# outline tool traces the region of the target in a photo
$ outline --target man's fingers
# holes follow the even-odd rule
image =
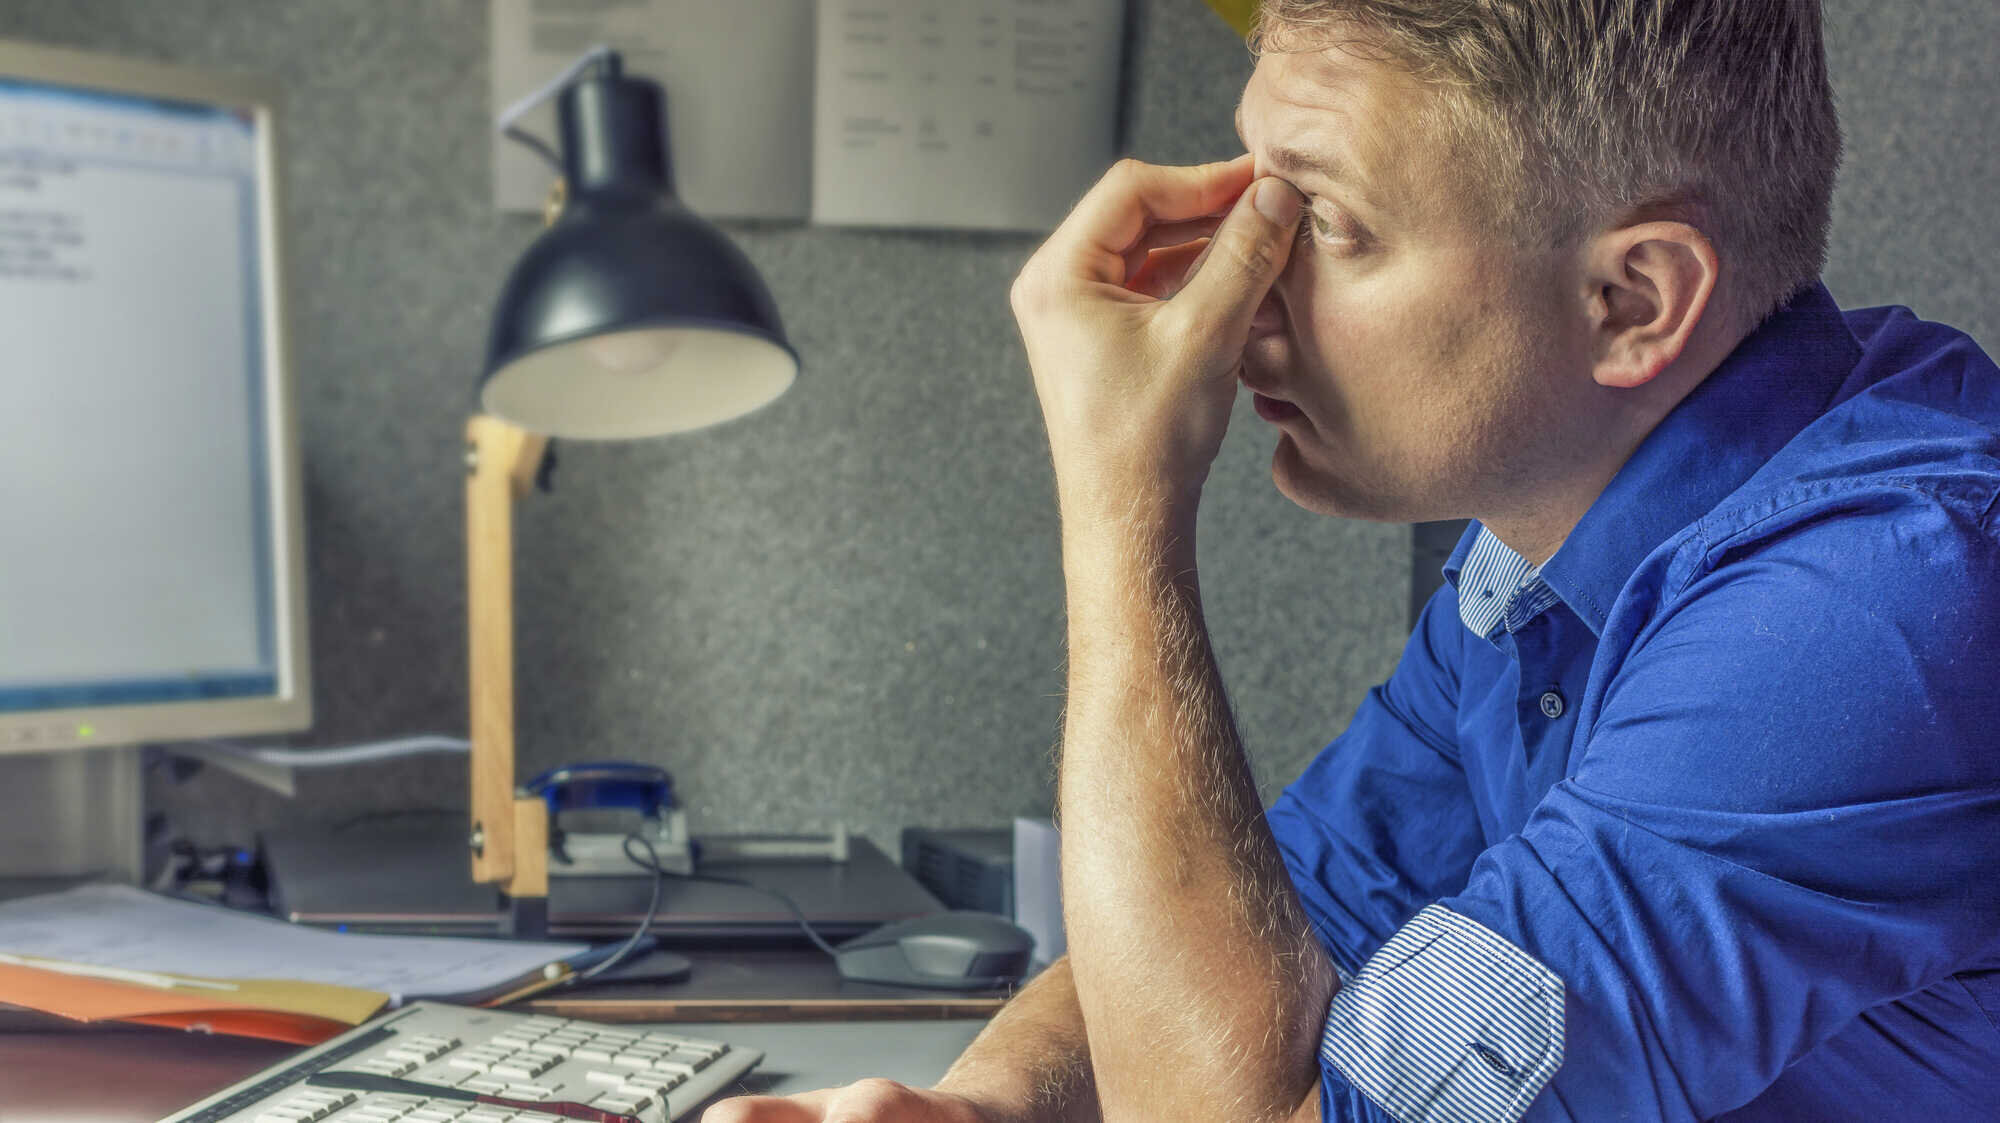
[[[1112,270],[1123,264],[1124,256],[1152,227],[1222,214],[1250,182],[1253,172],[1249,155],[1231,161],[1190,167],[1155,166],[1129,159],[1118,162],[1081,200],[1051,238],[1044,252],[1051,251],[1063,266],[1094,280],[1118,285],[1124,278]]]
[[[767,1096],[736,1097],[717,1103],[702,1114],[699,1123],[821,1123],[827,1100],[833,1090],[822,1090],[787,1097]]]
[[[1162,224],[1146,230],[1135,245],[1125,252],[1128,282],[1146,264],[1151,251],[1170,249],[1204,241],[1213,235],[1223,219],[1223,213],[1186,221]]]
[[[1128,278],[1125,287],[1134,292],[1162,301],[1170,300],[1183,286],[1198,264],[1209,243],[1206,238],[1198,241],[1170,247],[1152,252],[1144,264]]]
[[[1227,327],[1232,332],[1245,332],[1256,308],[1285,266],[1294,243],[1302,197],[1294,188],[1280,179],[1265,177],[1251,186],[1220,225],[1191,278],[1170,303],[1194,322]]]

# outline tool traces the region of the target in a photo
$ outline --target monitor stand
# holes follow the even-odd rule
[[[57,752],[0,755],[0,878],[22,883],[46,882],[46,889],[87,880],[113,880],[130,884],[142,883],[147,873],[142,751],[136,747],[67,749]]]

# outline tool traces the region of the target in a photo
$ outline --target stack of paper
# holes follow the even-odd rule
[[[351,935],[312,929],[118,886],[91,886],[0,904],[0,1002],[83,1020],[125,1020],[313,1044],[374,1015],[383,1005],[418,997],[457,998],[513,990],[529,980],[563,977],[568,970],[563,961],[587,952],[587,945],[466,939]]]

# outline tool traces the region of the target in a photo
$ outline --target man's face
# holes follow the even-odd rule
[[[1447,145],[1417,124],[1434,94],[1397,69],[1336,49],[1264,55],[1243,94],[1238,127],[1260,175],[1278,175],[1307,197],[1302,229],[1288,266],[1257,315],[1244,357],[1243,382],[1258,395],[1257,412],[1280,431],[1272,472],[1280,491],[1307,509],[1343,516],[1402,521],[1488,514],[1554,469],[1580,412],[1571,387],[1588,384],[1588,346],[1572,254],[1524,251],[1506,243],[1474,194],[1452,189],[1462,179]]]

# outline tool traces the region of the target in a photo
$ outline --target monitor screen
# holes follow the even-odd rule
[[[147,82],[151,66],[124,82],[111,62],[104,73],[54,79],[28,74],[0,53],[0,341],[0,626],[0,749],[22,751],[296,728],[308,721],[303,661],[296,464],[279,316],[269,106],[202,83]]]

